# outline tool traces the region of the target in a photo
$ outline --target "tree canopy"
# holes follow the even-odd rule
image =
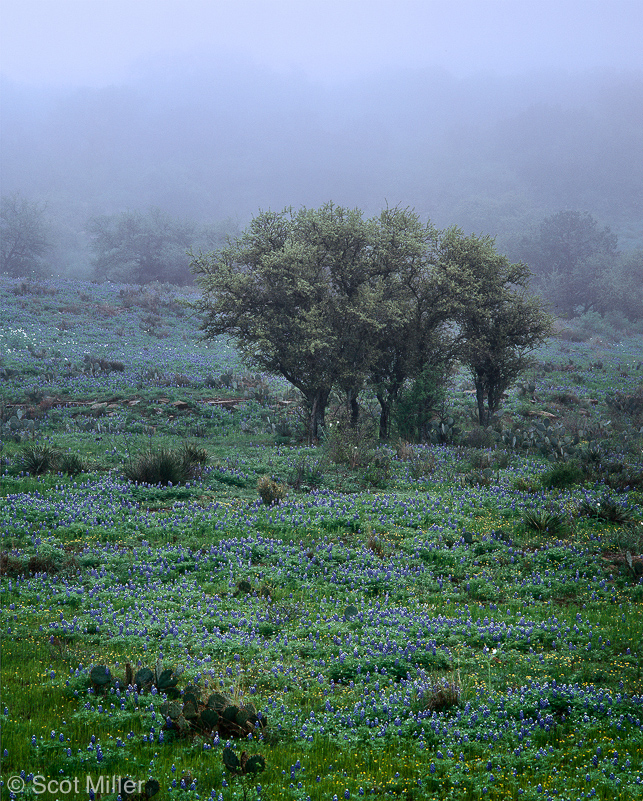
[[[584,312],[594,309],[600,304],[603,293],[602,276],[611,266],[617,257],[617,238],[607,226],[602,228],[591,214],[566,209],[544,219],[534,235],[523,237],[519,250],[521,257],[528,263],[534,275],[536,285],[556,310],[563,314],[573,314],[577,308]]]
[[[375,217],[365,220],[361,212],[328,203],[319,208],[259,213],[238,238],[219,250],[195,255],[191,264],[202,293],[199,307],[205,337],[227,334],[233,338],[247,362],[284,377],[301,392],[307,404],[310,441],[318,439],[332,389],[343,392],[355,423],[359,411],[358,396],[367,385],[372,387],[381,407],[380,437],[389,437],[391,414],[406,383],[416,381],[412,396],[419,432],[424,424],[416,404],[435,396],[436,382],[443,381],[448,366],[457,357],[464,359],[478,377],[476,387],[490,414],[497,410],[502,392],[526,364],[526,352],[547,335],[547,318],[538,301],[528,295],[524,286],[528,272],[524,265],[513,265],[496,252],[492,238],[466,236],[457,228],[441,232],[408,209],[388,208]],[[482,424],[488,418],[479,402]]]
[[[461,274],[460,292],[461,296],[456,318],[459,324],[461,341],[460,356],[471,372],[475,387],[480,425],[485,425],[499,408],[503,394],[530,362],[529,353],[551,333],[551,321],[544,312],[542,301],[528,292],[530,271],[523,263],[511,264],[507,258],[496,251],[492,237],[464,236],[459,229],[451,229],[444,237],[444,256]]]
[[[14,277],[28,276],[32,274],[44,274],[46,267],[44,258],[51,249],[50,233],[45,220],[45,205],[29,200],[17,192],[3,197],[0,203],[0,270]]]

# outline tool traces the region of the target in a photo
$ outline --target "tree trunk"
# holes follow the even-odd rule
[[[486,418],[487,418],[484,401],[484,381],[482,376],[477,376],[475,382],[476,392],[476,396],[479,418],[479,423],[481,427],[486,427]]]
[[[358,425],[359,419],[359,406],[358,397],[357,393],[352,390],[350,390],[348,394],[348,400],[350,413],[351,425],[352,428],[356,429]]]
[[[312,397],[308,399],[310,404],[309,430],[308,433],[308,444],[313,445],[318,443],[319,439],[320,428],[323,427],[325,420],[325,411],[330,393],[330,390],[323,388],[319,388]]]
[[[380,406],[379,436],[380,442],[388,441],[389,437],[391,403],[386,401],[383,393],[375,393]]]

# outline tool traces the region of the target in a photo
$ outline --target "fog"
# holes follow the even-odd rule
[[[508,15],[498,31],[498,9],[510,4],[491,3],[485,30],[481,31],[484,3],[455,2],[461,16],[448,17],[446,3],[427,4],[436,12],[438,24],[432,27],[433,49],[427,57],[410,13],[425,7],[409,1],[401,4],[396,26],[389,20],[391,46],[378,48],[375,23],[384,6],[376,3],[373,18],[359,27],[351,50],[350,18],[339,37],[327,21],[288,49],[283,32],[273,40],[268,29],[261,38],[261,15],[245,25],[230,3],[213,3],[229,13],[216,48],[197,36],[192,53],[187,44],[193,25],[172,31],[157,23],[124,30],[117,53],[99,47],[56,58],[46,49],[39,68],[35,46],[44,40],[35,29],[31,64],[14,43],[4,62],[0,165],[3,194],[14,192],[44,203],[57,240],[56,270],[81,272],[88,267],[86,224],[94,216],[157,207],[174,216],[207,224],[231,218],[242,226],[261,209],[318,205],[329,200],[374,214],[386,204],[408,206],[442,226],[459,224],[467,231],[493,233],[505,250],[547,215],[566,208],[587,211],[618,234],[621,248],[643,246],[643,72],[632,44],[632,19],[621,18],[619,35],[608,38],[595,4],[563,3],[559,25],[545,15],[529,34],[529,16],[521,20],[523,39],[512,39]],[[596,12],[589,22],[569,34],[583,6]],[[487,59],[480,47],[483,32],[490,36]],[[591,36],[602,46],[589,59]],[[614,4],[613,16],[630,7],[626,3]],[[294,14],[293,3],[271,3]],[[104,37],[114,45],[116,33],[108,28]],[[321,4],[311,3],[319,22]],[[137,44],[134,30],[147,31]],[[462,13],[476,12],[467,25]],[[324,34],[329,62],[324,68]],[[45,8],[32,0],[22,6]],[[140,13],[146,1],[132,5]],[[506,44],[499,56],[498,40]]]

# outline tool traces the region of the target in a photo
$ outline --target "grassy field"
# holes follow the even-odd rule
[[[315,449],[298,444],[298,401],[284,382],[244,367],[229,342],[200,343],[189,289],[4,280],[0,285],[0,460],[2,691],[2,798],[144,798],[158,788],[158,798],[327,800],[355,798],[526,799],[643,799],[643,337],[590,315],[568,324],[537,354],[537,364],[510,393],[492,431],[477,430],[471,386],[465,374],[455,374],[429,445],[377,444],[369,428],[369,399],[364,399],[364,424],[357,434],[344,427],[340,406],[329,411],[327,439]],[[133,480],[161,453],[183,474],[166,484]]]

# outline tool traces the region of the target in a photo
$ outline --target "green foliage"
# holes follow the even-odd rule
[[[306,456],[302,456],[297,462],[289,474],[287,483],[295,489],[309,489],[318,487],[323,483],[326,466],[324,458],[314,458]]]
[[[223,763],[227,770],[236,775],[250,775],[254,776],[263,771],[266,765],[264,757],[260,754],[249,755],[244,750],[239,759],[236,755],[230,748],[225,748],[223,752]]]
[[[529,294],[527,288],[529,271],[525,264],[511,264],[507,258],[496,251],[494,240],[490,237],[464,236],[458,228],[447,231],[444,240],[445,258],[459,265],[461,273],[461,282],[458,292],[460,306],[457,316],[462,339],[461,358],[470,370],[475,385],[479,424],[484,427],[488,425],[492,416],[500,407],[504,393],[524,370],[532,363],[530,353],[551,334],[552,321],[544,310],[542,301]]]
[[[91,246],[94,253],[94,276],[103,280],[143,283],[154,281],[166,281],[178,284],[190,283],[188,250],[196,244],[197,236],[194,225],[186,221],[175,220],[157,208],[152,208],[145,215],[137,211],[96,217],[89,222],[89,233],[93,237]]]
[[[266,475],[260,477],[257,483],[257,490],[264,504],[268,506],[279,504],[286,496],[287,490],[285,485],[277,482]]]
[[[125,674],[120,676],[116,675],[105,665],[97,665],[92,668],[89,675],[90,682],[95,692],[105,694],[114,688],[134,686],[138,693],[148,693],[154,688],[159,691],[166,694],[171,698],[178,696],[178,691],[176,687],[183,672],[182,668],[165,668],[160,660],[153,669],[141,666],[134,675],[130,662],[125,663]]]
[[[365,466],[372,461],[374,449],[378,443],[376,436],[374,421],[365,416],[360,417],[356,423],[352,421],[350,415],[345,407],[341,407],[333,412],[332,418],[327,421],[322,445],[324,457],[333,464],[346,465],[353,470]]]
[[[211,735],[217,731],[222,739],[237,738],[246,738],[250,735],[267,727],[267,716],[258,713],[256,707],[251,703],[239,705],[229,696],[217,692],[205,697],[197,686],[187,686],[181,698],[162,704],[160,711],[166,719],[166,729],[180,736]]]
[[[496,251],[491,237],[464,236],[456,227],[440,233],[432,224],[422,225],[415,212],[388,208],[377,217],[365,221],[358,210],[350,211],[329,203],[319,209],[261,213],[237,240],[216,253],[198,255],[191,264],[203,293],[198,305],[206,338],[228,333],[248,360],[284,377],[302,393],[307,406],[309,443],[317,442],[332,388],[337,388],[347,397],[353,426],[359,421],[358,395],[367,383],[372,386],[381,408],[379,431],[381,440],[389,437],[392,412],[397,405],[399,433],[408,438],[426,439],[428,418],[444,384],[447,368],[456,356],[462,356],[475,377],[481,424],[498,409],[502,394],[529,362],[526,354],[547,336],[550,324],[539,301],[526,293],[527,269],[524,265],[513,265]]]
[[[31,475],[41,475],[48,472],[56,471],[59,465],[61,453],[59,449],[47,443],[37,442],[32,442],[22,447],[17,456],[17,464],[19,468]]]
[[[429,439],[430,427],[430,421],[436,410],[443,400],[445,395],[445,380],[444,371],[432,365],[426,365],[414,379],[409,387],[403,390],[398,397],[395,410],[398,434],[403,439],[408,441],[425,442]]]
[[[185,442],[181,447],[178,454],[182,463],[185,467],[189,474],[193,477],[198,474],[204,465],[208,463],[209,457],[207,450],[192,442]]]
[[[560,513],[541,509],[533,509],[525,512],[523,516],[523,523],[527,528],[540,533],[546,533],[553,536],[557,535],[563,532],[566,526],[566,520],[564,515]]]
[[[547,489],[564,489],[583,482],[586,477],[579,465],[573,462],[555,464],[552,468],[542,475],[542,485]]]
[[[89,467],[87,460],[80,454],[72,452],[61,453],[56,465],[61,472],[71,476],[75,476],[88,471]]]
[[[633,522],[634,518],[632,510],[625,505],[606,496],[599,501],[594,503],[584,499],[579,508],[579,512],[583,515],[608,522],[616,523],[621,525]]]
[[[51,250],[51,238],[44,218],[45,206],[22,197],[19,192],[2,197],[0,204],[0,272],[16,277],[45,274],[47,268],[44,258]]]
[[[536,285],[559,314],[572,314],[578,310],[585,312],[613,307],[619,284],[618,279],[613,283],[618,271],[617,239],[608,227],[600,228],[598,223],[591,214],[568,210],[551,215],[542,221],[536,233],[522,239],[520,250],[522,256],[529,264],[534,274]],[[623,279],[629,268],[624,268]]]
[[[425,710],[438,713],[451,709],[460,705],[462,689],[459,683],[445,679],[440,682],[436,682],[419,696],[418,701],[419,705]]]
[[[150,448],[125,465],[122,472],[129,481],[148,484],[175,485],[185,482],[189,477],[189,472],[179,453],[167,448],[154,449]]]
[[[178,449],[161,448],[155,449],[151,447],[126,463],[123,469],[124,476],[130,481],[155,485],[174,485],[183,483],[199,474],[201,468],[209,458],[206,450],[192,443],[185,443]]]

